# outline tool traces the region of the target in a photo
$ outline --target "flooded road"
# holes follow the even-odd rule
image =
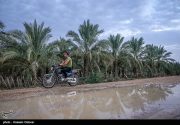
[[[101,90],[95,90],[83,92],[78,92],[74,91],[62,94],[62,92],[60,93],[54,91],[48,90],[48,94],[35,97],[30,97],[22,99],[1,101],[0,106],[1,119],[63,119],[168,119],[180,119],[180,84],[171,84],[167,85],[155,84],[146,84],[142,85],[127,86],[116,88],[109,88]]]

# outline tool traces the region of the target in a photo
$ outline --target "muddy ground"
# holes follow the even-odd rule
[[[0,90],[0,101],[7,100],[12,100],[19,99],[36,96],[47,95],[48,93],[59,94],[64,94],[73,91],[82,92],[95,90],[99,90],[108,88],[112,88],[129,86],[143,84],[169,84],[180,83],[180,76],[171,76],[167,77],[161,77],[151,78],[141,79],[122,81],[112,82],[93,84],[85,84],[74,86],[70,86],[66,84],[60,85],[58,84],[53,87],[48,89],[43,87],[27,88],[20,89],[4,90]]]
[[[67,84],[60,85],[56,85],[52,88],[47,89],[43,87],[28,88],[7,90],[0,90],[0,109],[1,117],[7,119],[48,119],[89,119],[128,119],[180,119],[180,91],[179,93],[180,85],[180,76],[170,76],[168,77],[162,77],[142,79],[131,80],[114,82],[94,84],[87,84],[74,86],[70,86]],[[73,95],[74,92],[76,96]]]

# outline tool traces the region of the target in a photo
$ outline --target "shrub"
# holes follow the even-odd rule
[[[100,72],[96,73],[91,73],[87,78],[86,76],[85,82],[88,83],[98,83],[103,82],[104,78],[104,74],[102,73],[98,73]]]

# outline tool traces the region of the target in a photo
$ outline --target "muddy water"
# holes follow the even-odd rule
[[[160,85],[141,85],[125,87],[104,89],[105,90],[94,90],[86,92],[78,92],[74,91],[69,93],[59,94],[50,90],[50,93],[44,96],[31,97],[22,99],[7,101],[0,102],[1,118],[8,119],[163,119],[165,118],[180,119],[180,84],[174,84],[172,85],[168,85],[164,86]]]

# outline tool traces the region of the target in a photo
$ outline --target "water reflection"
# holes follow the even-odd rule
[[[0,111],[6,111],[10,109],[15,111],[14,113],[8,116],[8,118],[29,119],[69,119],[98,119],[105,118],[109,119],[124,118],[130,118],[135,115],[139,112],[145,112],[147,105],[152,105],[156,102],[161,101],[167,101],[166,98],[171,95],[175,93],[177,89],[172,89],[174,88],[179,86],[179,85],[171,87],[158,85],[145,85],[143,86],[131,86],[127,87],[115,88],[93,91],[84,92],[80,92],[75,95],[69,96],[66,94],[62,94],[60,95],[53,91],[47,90],[50,92],[46,96],[34,97],[18,100],[10,101],[6,101],[0,104]]]
[[[146,106],[146,105],[154,103],[157,101],[161,100],[165,100],[168,95],[171,94],[172,94],[171,89],[166,87],[154,85],[150,85],[152,86],[140,86],[130,87],[126,87],[122,89],[116,89],[116,93],[119,93],[119,99],[123,105],[125,110],[127,111],[127,109],[130,110],[132,110],[128,112],[132,113],[136,111],[144,111]]]

